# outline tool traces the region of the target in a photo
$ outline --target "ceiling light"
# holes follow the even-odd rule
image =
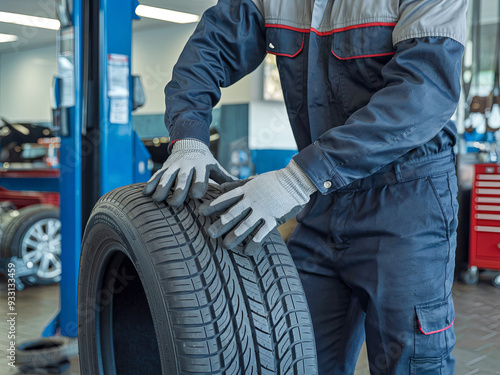
[[[186,13],[160,8],[143,5],[139,5],[136,9],[136,14],[141,17],[150,18],[165,21],[184,24],[198,22],[201,18],[197,15]]]
[[[4,12],[0,12],[0,22],[10,23],[15,24],[27,26],[54,30],[58,30],[60,27],[60,23],[58,20],[54,19],[19,14]]]
[[[5,34],[1,34],[0,32],[0,43],[4,43],[17,41],[19,38],[19,37],[15,35]]]

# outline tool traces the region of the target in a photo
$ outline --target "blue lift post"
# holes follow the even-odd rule
[[[74,45],[75,75],[75,106],[68,109],[68,134],[61,137],[59,190],[60,196],[61,246],[64,250],[61,254],[62,272],[60,286],[60,310],[44,330],[41,336],[53,336],[59,327],[62,336],[77,337],[77,323],[76,314],[77,304],[78,266],[80,254],[81,230],[81,151],[82,107],[82,87],[83,67],[81,54],[83,42],[82,17],[82,0],[73,0]]]
[[[98,194],[102,195],[118,187],[144,181],[148,178],[147,160],[148,156],[145,147],[138,139],[132,128],[132,88],[130,70],[132,39],[132,21],[139,18],[134,14],[139,1],[135,0],[73,0],[73,10],[75,73],[75,106],[68,110],[68,135],[62,136],[60,154],[61,174],[59,187],[61,202],[62,242],[62,279],[60,285],[60,310],[43,331],[42,336],[51,336],[59,332],[62,336],[76,337],[78,333],[77,318],[77,305],[78,275],[82,234],[82,179],[91,179],[100,178]],[[99,18],[90,22],[99,22],[99,66],[100,70],[99,103],[100,110],[99,133],[99,176],[86,175],[82,167],[82,132],[84,124],[84,38],[89,36],[89,31],[84,29],[84,5],[90,1],[94,1],[99,7]],[[114,79],[118,78],[118,86],[122,86],[124,70],[128,67],[128,75],[125,81],[129,83],[126,91],[113,92],[117,83]],[[144,167],[138,168],[139,162]]]
[[[101,195],[121,186],[127,185],[134,182],[134,143],[131,114],[132,110],[132,97],[130,68],[132,44],[132,21],[135,17],[135,9],[138,4],[138,0],[101,0],[100,28],[101,32],[100,40],[101,86],[101,121],[100,125],[101,143],[101,160],[100,177]],[[119,98],[110,98],[109,93],[116,90],[110,84],[115,79],[109,76],[113,70],[123,69],[128,67],[128,105],[127,114],[128,120],[126,124],[111,123],[112,112],[111,105],[115,106],[114,111],[120,111],[119,104],[125,100],[122,95],[118,94]]]

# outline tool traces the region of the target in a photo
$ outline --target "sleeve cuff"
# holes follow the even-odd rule
[[[326,195],[346,186],[346,184],[315,144],[313,143],[294,156],[294,160],[320,192],[321,194]]]
[[[210,136],[209,127],[205,123],[194,121],[180,121],[171,127],[169,132],[171,143],[179,140],[189,138],[198,140],[204,143],[208,146],[210,145]]]

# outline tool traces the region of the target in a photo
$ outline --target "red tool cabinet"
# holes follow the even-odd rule
[[[500,272],[500,165],[494,164],[479,164],[475,166],[475,173],[471,204],[471,216],[468,281],[472,284],[477,283],[478,273],[478,269],[496,270]],[[493,279],[494,286],[500,286],[500,275]]]

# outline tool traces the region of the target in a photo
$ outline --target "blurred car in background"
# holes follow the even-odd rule
[[[61,241],[59,211],[59,195],[57,191],[60,139],[54,135],[51,129],[47,127],[28,123],[11,123],[1,118],[0,129],[0,272],[6,273],[7,264],[14,263],[16,267],[16,283],[19,290],[28,285],[46,284],[57,282],[61,279]]]

